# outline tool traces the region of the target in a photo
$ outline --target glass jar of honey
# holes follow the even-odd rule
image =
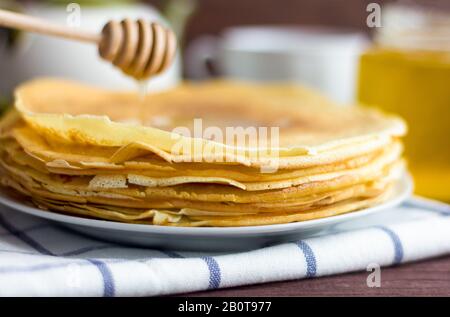
[[[361,56],[360,62],[358,86],[358,101],[363,104],[373,105],[402,116],[408,122],[409,132],[405,139],[406,157],[415,181],[416,193],[425,196],[450,202],[450,12],[429,10],[418,7],[408,7],[393,5],[382,10],[382,26],[375,36],[375,45]]]

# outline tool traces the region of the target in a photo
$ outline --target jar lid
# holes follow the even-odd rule
[[[381,14],[381,27],[377,29],[374,40],[379,46],[403,49],[429,50],[446,51],[450,51],[450,10],[440,10],[419,5],[408,5],[396,3],[383,6]]]

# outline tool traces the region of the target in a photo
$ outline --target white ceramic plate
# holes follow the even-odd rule
[[[28,206],[12,198],[5,193],[0,192],[0,204],[21,212],[50,220],[92,237],[124,244],[164,249],[182,250],[215,251],[247,250],[283,242],[294,241],[315,235],[341,223],[363,217],[398,205],[410,196],[412,192],[412,179],[406,174],[396,185],[393,194],[385,203],[369,208],[345,214],[313,220],[293,223],[261,226],[231,227],[226,228],[218,227],[205,227],[195,228],[172,227],[137,224],[130,224],[101,220],[88,219],[51,212]]]

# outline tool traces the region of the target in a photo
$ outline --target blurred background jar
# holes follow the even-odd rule
[[[374,37],[375,45],[360,58],[358,99],[361,103],[378,106],[388,111],[397,113],[407,120],[409,127],[409,132],[406,138],[406,155],[415,180],[416,193],[450,202],[450,15],[449,11],[428,9],[415,5],[403,6],[396,3],[384,7],[382,13],[382,27],[378,29]]]
[[[51,76],[67,78],[109,88],[124,90],[129,89],[136,89],[137,85],[133,79],[123,74],[109,63],[102,60],[98,55],[96,46],[75,41],[70,41],[58,38],[6,29],[1,29],[0,36],[0,87],[0,96],[9,97],[14,87],[26,80],[40,76]],[[42,18],[52,22],[77,28],[100,32],[104,24],[111,19],[120,20],[126,17],[135,18],[142,18],[166,24],[168,23],[152,5],[130,0],[80,0],[74,1],[66,0],[22,1],[0,0],[0,8],[16,11]],[[182,69],[178,58],[168,71],[152,79],[149,86],[149,90],[159,90],[175,85],[179,80]]]

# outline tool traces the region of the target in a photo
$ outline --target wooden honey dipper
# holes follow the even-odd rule
[[[149,22],[143,19],[133,20],[128,18],[119,22],[115,21],[111,21],[106,24],[100,34],[96,34],[58,25],[33,17],[4,10],[0,10],[0,26],[15,28],[37,33],[45,34],[97,44],[98,46],[99,55],[104,59],[111,62],[125,73],[139,80],[148,78],[161,73],[167,69],[173,62],[176,50],[176,38],[172,30],[166,28],[155,22]]]

